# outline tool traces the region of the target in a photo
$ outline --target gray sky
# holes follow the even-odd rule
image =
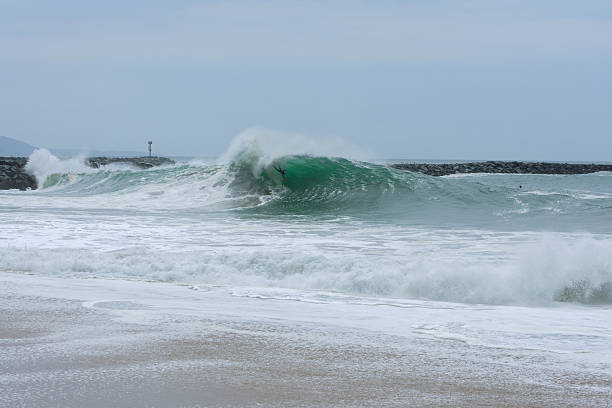
[[[170,1],[148,0],[89,2],[77,0],[54,1],[0,0],[0,134],[47,147],[144,151],[149,138],[159,154],[216,156],[224,152],[234,135],[252,126],[309,134],[319,138],[342,138],[382,158],[476,159],[612,160],[612,2],[608,0],[388,1]]]

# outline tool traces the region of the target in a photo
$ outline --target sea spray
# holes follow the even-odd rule
[[[221,164],[248,164],[252,171],[254,177],[259,177],[264,169],[268,167],[276,160],[288,156],[337,157],[359,160],[364,160],[367,156],[365,151],[338,137],[319,139],[296,132],[283,132],[275,130],[258,128],[249,128],[234,137],[228,149],[217,161]]]
[[[70,174],[85,173],[90,173],[94,171],[84,164],[84,156],[80,157],[75,157],[68,159],[60,159],[55,156],[45,149],[37,149],[30,155],[25,168],[25,170],[36,177],[39,188],[43,188],[48,187],[47,180],[49,176],[54,175],[58,176]]]

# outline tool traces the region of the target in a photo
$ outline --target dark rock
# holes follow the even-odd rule
[[[24,157],[0,157],[0,165],[16,166],[22,168],[27,164],[28,158]]]
[[[612,171],[612,165],[608,164],[581,164],[559,163],[535,162],[524,162],[512,161],[508,162],[500,161],[487,161],[485,162],[455,163],[445,164],[410,163],[394,164],[391,167],[398,169],[416,172],[436,176],[441,176],[460,173],[503,173],[526,174],[584,174],[605,171]]]
[[[37,185],[36,179],[31,175],[26,172],[24,168],[27,163],[28,158],[18,157],[0,157],[0,190],[19,189],[19,190],[36,189]]]

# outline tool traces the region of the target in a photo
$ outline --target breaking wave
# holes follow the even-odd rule
[[[103,223],[105,229],[82,230],[76,239],[96,246],[94,251],[74,244],[70,221],[63,219],[58,225],[68,228],[58,239],[58,248],[45,249],[54,228],[28,235],[23,245],[30,247],[32,236],[46,236],[40,249],[0,248],[0,269],[74,276],[123,277],[230,285],[334,291],[364,295],[480,303],[545,303],[551,301],[612,304],[612,239],[612,187],[607,178],[599,175],[556,176],[484,175],[439,178],[398,170],[382,162],[364,160],[360,152],[337,141],[324,143],[298,135],[248,130],[234,139],[227,152],[217,160],[182,160],[173,165],[143,170],[121,163],[93,169],[85,165],[82,157],[62,161],[43,149],[33,153],[26,167],[39,181],[40,190],[10,194],[0,205],[10,209],[23,208],[44,220],[38,228],[54,224],[54,214],[74,214]],[[531,234],[554,233],[557,237],[535,241]],[[583,238],[558,238],[564,234]]]
[[[163,281],[248,287],[269,287],[327,291],[369,296],[436,300],[452,302],[495,304],[528,304],[545,305],[554,302],[575,302],[587,304],[612,304],[612,261],[608,254],[612,253],[612,242],[585,237],[572,241],[549,237],[519,247],[503,260],[476,260],[467,253],[454,254],[447,252],[428,255],[413,249],[403,256],[375,256],[353,252],[349,257],[342,253],[330,254],[306,248],[297,249],[256,246],[250,249],[230,246],[217,247],[212,250],[166,251],[136,247],[113,251],[93,252],[87,249],[46,250],[0,249],[0,261],[3,270],[40,273],[65,277],[94,277],[142,279]]]
[[[124,164],[115,164],[96,169],[85,166],[82,158],[60,160],[43,150],[34,151],[26,167],[39,180],[40,194],[77,196],[104,196],[106,206],[161,210],[187,209],[192,210],[241,210],[263,214],[300,214],[377,217],[383,220],[418,222],[427,224],[432,220],[469,224],[483,218],[510,223],[538,218],[547,226],[564,216],[568,220],[582,211],[609,218],[612,205],[612,192],[591,191],[555,192],[555,177],[543,181],[552,184],[553,190],[543,194],[540,184],[529,190],[519,188],[525,181],[513,181],[513,176],[507,176],[502,183],[487,177],[438,178],[394,169],[384,163],[370,162],[351,158],[351,148],[342,148],[340,143],[315,143],[299,135],[258,132],[250,130],[235,138],[227,152],[218,161],[184,160],[175,165],[143,170]],[[279,174],[277,168],[282,168],[286,175]],[[593,179],[606,180],[595,176],[589,176]],[[585,184],[584,176],[579,182]]]

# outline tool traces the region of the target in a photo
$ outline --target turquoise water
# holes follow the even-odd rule
[[[85,173],[55,173],[45,177],[43,193],[54,196],[77,197],[105,194],[128,195],[156,187],[161,190],[157,201],[164,202],[163,192],[184,187],[183,209],[195,211],[229,211],[226,215],[244,218],[254,217],[283,218],[295,216],[319,219],[345,217],[366,222],[397,225],[415,225],[516,230],[520,229],[608,234],[612,232],[612,173],[598,173],[583,175],[528,175],[482,174],[435,177],[394,169],[386,165],[333,157],[314,157],[302,155],[278,157],[258,169],[252,160],[241,158],[227,164],[207,163],[194,160],[171,167],[142,171],[118,167]],[[287,172],[284,180],[274,167],[280,166]],[[212,196],[209,202],[201,199]]]
[[[473,303],[541,305],[568,302],[603,304],[612,303],[612,173],[561,176],[481,174],[435,177],[393,169],[385,163],[349,159],[332,155],[269,153],[253,140],[230,149],[231,153],[217,160],[182,160],[171,166],[142,170],[119,164],[91,170],[79,159],[60,160],[41,150],[32,155],[28,168],[43,187],[36,191],[0,193],[0,216],[4,226],[1,268],[63,276],[92,276],[304,290],[322,290],[349,294]],[[274,169],[280,166],[285,172],[284,178]]]

